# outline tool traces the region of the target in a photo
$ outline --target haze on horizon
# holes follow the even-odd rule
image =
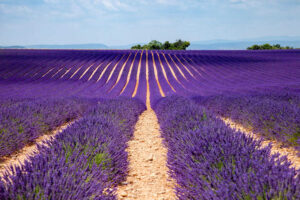
[[[109,45],[123,45],[142,42],[148,42],[154,39],[162,41],[174,41],[179,38],[191,41],[199,41],[221,39],[236,40],[240,39],[273,36],[300,36],[300,0],[294,0],[171,0],[25,0],[0,0],[0,45],[22,45],[45,44],[69,44],[92,43],[101,43]]]

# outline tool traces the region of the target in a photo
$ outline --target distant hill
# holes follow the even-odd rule
[[[272,45],[275,44],[279,44],[282,46],[290,46],[296,48],[300,48],[300,37],[279,36],[273,37],[264,37],[248,39],[240,40],[219,40],[197,41],[192,41],[190,46],[187,48],[190,50],[245,50],[246,48],[255,44],[259,44],[259,45],[263,44],[268,43]],[[125,45],[116,45],[110,46],[100,43],[89,43],[85,44],[73,44],[51,45],[44,44],[38,45],[26,45],[4,46],[0,46],[0,49],[7,48],[12,48],[21,49],[25,48],[32,49],[129,49],[133,46],[137,44],[146,44],[144,43],[136,43]]]
[[[112,49],[131,49],[131,47],[136,45],[139,44],[143,45],[147,43],[131,43],[133,44],[123,45],[118,45],[110,46],[107,48]]]
[[[191,42],[191,46],[187,49],[192,50],[243,50],[252,45],[257,44],[261,45],[267,43],[271,44],[271,45],[275,44],[279,44],[282,46],[290,46],[295,48],[299,48],[300,46],[300,37],[289,37],[284,40],[283,39],[285,38],[281,37],[277,37],[279,38],[274,37],[270,37],[270,39],[266,39],[264,36],[264,38],[252,39],[240,41],[226,40],[219,40],[203,41],[199,41]]]
[[[109,47],[103,44],[72,44],[58,45],[54,45],[43,44],[39,45],[32,45],[16,46],[0,46],[0,49],[25,49],[23,48],[32,49],[108,49]]]
[[[0,46],[0,49],[23,49],[26,47],[22,46]]]
[[[11,46],[0,46],[0,50],[2,47],[3,49],[12,48],[18,49],[22,48],[33,49],[129,49],[134,45],[138,44],[139,43],[135,43],[126,45],[122,45],[108,46],[104,44],[95,44],[91,43],[89,44],[74,44],[56,45],[51,45],[45,44],[37,45]],[[142,44],[144,44],[143,42]]]
[[[109,47],[104,44],[67,44],[63,45],[32,45],[26,46],[26,48],[39,49],[106,49]]]

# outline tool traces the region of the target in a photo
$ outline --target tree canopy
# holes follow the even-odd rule
[[[289,47],[289,46],[284,47],[279,44],[271,45],[267,43],[262,45],[256,45],[258,44],[252,45],[253,46],[247,48],[247,50],[269,50],[284,49],[293,49],[293,47]]]
[[[142,46],[139,44],[131,47],[131,49],[139,49],[156,50],[186,50],[186,49],[190,44],[190,42],[181,40],[182,39],[179,39],[175,41],[177,42],[171,43],[168,41],[164,41],[166,42],[162,43],[156,40],[153,40],[147,44],[146,44]]]

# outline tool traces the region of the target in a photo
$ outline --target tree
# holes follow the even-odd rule
[[[288,47],[290,46],[283,47],[279,44],[271,45],[267,43],[262,45],[256,45],[258,44],[252,45],[253,46],[246,48],[249,50],[270,50],[285,49],[293,49],[293,47]]]
[[[260,46],[256,44],[255,45],[251,45],[253,46],[246,48],[249,50],[259,50],[260,48]]]
[[[172,44],[168,41],[164,41],[166,42],[162,45],[162,49],[166,50],[170,49],[171,45]]]
[[[186,41],[181,41],[183,40],[179,39],[174,43],[173,42],[174,49],[179,50],[186,50],[186,49],[190,44],[190,42]]]
[[[157,50],[162,49],[162,43],[156,40],[151,40],[153,41],[149,42],[148,46],[147,44],[148,48],[148,49],[153,50]]]
[[[149,49],[148,45],[146,44],[142,46],[141,49],[145,49],[143,50]]]
[[[171,43],[169,41],[165,41],[163,44],[160,42],[156,40],[153,40],[147,44],[143,45],[144,46],[138,45],[140,44],[131,47],[131,49],[139,49],[156,50],[186,50],[186,49],[190,44],[191,43],[187,41],[183,41],[180,39],[178,40],[175,41],[177,42]]]
[[[132,46],[131,49],[141,49],[142,48],[140,44],[134,46]]]
[[[281,48],[280,44],[276,44],[272,46],[277,49],[281,49],[282,47]]]
[[[271,45],[267,43],[265,44],[264,44],[260,47],[264,50],[266,50],[273,49],[272,45]]]

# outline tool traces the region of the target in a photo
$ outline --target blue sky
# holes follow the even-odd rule
[[[191,41],[197,41],[219,39],[236,39],[253,38],[267,36],[300,36],[300,0],[0,0],[0,45],[60,44],[99,43],[110,45],[122,45],[140,42],[147,42],[153,39],[174,41],[179,38]]]

